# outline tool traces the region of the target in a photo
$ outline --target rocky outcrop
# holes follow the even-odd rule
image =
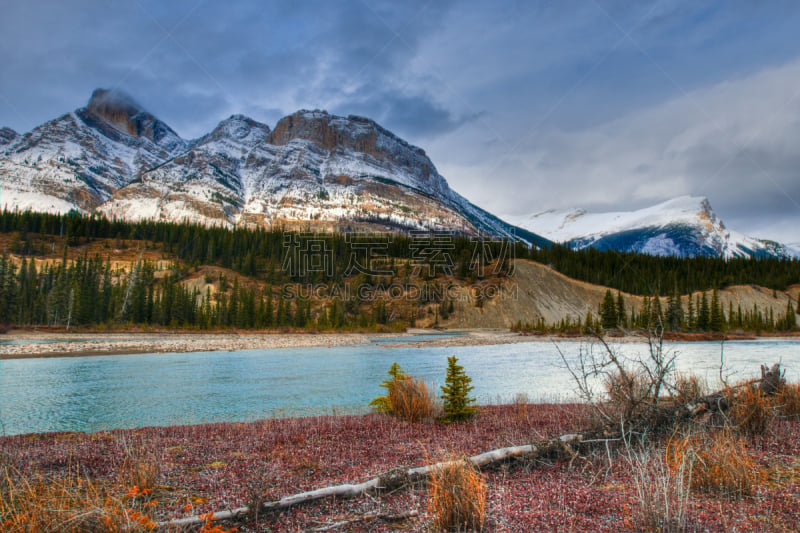
[[[18,138],[19,134],[11,128],[4,127],[0,129],[0,145],[7,144]]]
[[[380,162],[386,162],[410,170],[420,182],[427,183],[432,180],[436,182],[434,187],[443,187],[442,178],[436,174],[434,166],[423,150],[406,142],[368,118],[352,115],[345,118],[332,115],[320,110],[311,111],[301,110],[280,120],[269,137],[268,143],[280,146],[286,144],[295,139],[309,141],[329,151],[341,150],[361,153],[369,156]]]
[[[179,137],[169,126],[155,118],[128,95],[114,90],[96,89],[93,93],[86,108],[88,113],[127,134],[134,137],[147,139],[156,144],[160,144],[164,139],[171,140]]]

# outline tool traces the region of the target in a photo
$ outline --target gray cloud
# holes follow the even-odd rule
[[[791,92],[798,84],[800,4],[791,0],[758,3],[751,0],[544,1],[500,0],[379,2],[305,0],[290,2],[200,2],[196,0],[121,2],[72,0],[4,3],[0,25],[0,123],[22,132],[85,103],[96,86],[123,89],[186,137],[202,135],[231,113],[244,113],[272,125],[282,116],[301,108],[323,108],[335,113],[367,115],[426,150],[453,188],[492,212],[519,213],[578,205],[599,209],[633,209],[680,194],[706,195],[729,225],[742,231],[777,232],[779,237],[800,242],[787,219],[800,224],[795,201],[800,197],[797,175],[798,107]]]
[[[658,106],[579,132],[550,131],[533,139],[512,160],[523,161],[515,170],[500,173],[497,179],[509,189],[524,182],[525,187],[515,189],[512,196],[494,198],[496,211],[511,205],[509,212],[528,213],[555,207],[583,206],[595,210],[641,207],[683,194],[705,195],[731,228],[742,230],[767,226],[768,219],[793,219],[800,225],[800,155],[796,149],[800,139],[800,60],[781,67],[768,69],[747,78],[722,83],[677,97]],[[784,233],[781,238],[800,241],[800,231],[792,235]],[[475,171],[479,177],[490,171],[483,168]]]

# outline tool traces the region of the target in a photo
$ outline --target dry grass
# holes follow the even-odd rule
[[[674,388],[672,395],[674,400],[679,403],[687,403],[707,395],[709,391],[705,381],[696,375],[690,374],[679,373],[676,378]]]
[[[531,402],[531,401],[528,395],[524,393],[517,393],[514,397],[513,404],[515,413],[518,418],[523,421],[528,419],[528,406]]]
[[[783,384],[773,401],[778,414],[787,418],[793,418],[800,417],[800,383]]]
[[[149,452],[145,451],[143,447],[130,447],[126,446],[123,463],[120,468],[118,474],[119,481],[125,486],[130,487],[135,487],[141,490],[152,490],[156,487],[156,483],[160,472],[160,466],[156,458]]]
[[[388,395],[393,415],[409,422],[416,422],[431,417],[434,412],[434,398],[424,381],[416,379],[410,376],[404,376],[402,379],[396,380],[390,388]]]
[[[433,519],[432,527],[436,531],[452,531],[461,532],[482,530],[486,515],[486,504],[487,490],[483,478],[472,463],[464,456],[445,459],[444,464],[433,471],[429,484],[429,496],[428,507]]]
[[[751,456],[747,453],[746,442],[744,438],[733,433],[729,429],[711,433],[701,433],[671,440],[667,448],[666,456],[668,465],[675,473],[689,460],[692,464],[690,485],[693,490],[719,493],[730,496],[751,496],[764,477]]]
[[[156,503],[148,498],[149,491],[132,491],[121,497],[116,497],[108,488],[73,473],[62,479],[48,479],[42,476],[24,478],[14,467],[6,465],[0,469],[3,480],[0,484],[0,525],[4,533],[115,533],[119,532],[134,533],[154,531],[156,526],[151,516]]]
[[[763,435],[774,417],[770,399],[755,387],[745,386],[737,390],[729,390],[726,395],[730,404],[728,414],[730,421],[736,430],[745,435]]]

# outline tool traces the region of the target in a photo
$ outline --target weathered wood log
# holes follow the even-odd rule
[[[284,497],[279,500],[264,503],[259,511],[276,511],[326,498],[353,498],[365,494],[395,489],[406,484],[426,481],[435,470],[455,463],[455,461],[447,461],[403,470],[394,470],[359,484],[343,484],[300,493]],[[485,469],[513,459],[528,458],[544,458],[552,455],[565,446],[579,444],[585,436],[581,434],[568,434],[533,444],[496,449],[470,457],[470,462],[479,468]],[[207,515],[199,515],[162,522],[158,524],[159,529],[178,528],[204,524],[207,520]],[[240,518],[250,513],[249,507],[244,506],[236,509],[214,512],[212,520],[217,521]]]
[[[621,440],[622,429],[607,428],[603,430],[591,430],[559,436],[532,444],[499,448],[470,457],[469,461],[479,469],[492,468],[508,461],[521,459],[534,460],[555,457],[574,457],[575,450]],[[277,511],[326,498],[354,498],[365,494],[390,491],[406,485],[427,480],[436,469],[455,464],[455,460],[407,469],[395,469],[359,484],[345,484],[327,487],[283,497],[279,500],[264,503],[259,511]],[[725,391],[719,391],[683,404],[653,406],[658,411],[653,419],[667,425],[691,420],[706,413],[723,413],[729,408],[729,399]],[[762,364],[762,378],[751,381],[748,385],[759,383],[759,388],[767,382],[776,384],[760,389],[769,394],[774,394],[782,382],[780,366],[776,364],[768,372]],[[207,514],[160,522],[157,529],[182,528],[205,524],[208,520]],[[250,513],[249,507],[245,506],[236,509],[214,512],[212,521],[229,520],[244,517]]]

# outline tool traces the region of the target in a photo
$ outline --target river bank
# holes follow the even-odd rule
[[[192,332],[123,332],[105,333],[22,330],[14,330],[0,337],[0,360],[10,359],[154,353],[171,353],[344,346],[365,344],[382,339],[408,338],[380,344],[386,348],[448,347],[481,346],[539,342],[555,343],[570,342],[597,342],[595,337],[577,334],[528,334],[496,329],[469,329],[435,330],[412,329],[404,333],[369,333],[247,332],[202,333]],[[696,342],[719,341],[724,337],[700,333],[696,334],[665,334],[665,342]],[[607,335],[605,339],[614,344],[647,342],[647,336],[642,333],[628,332]],[[799,335],[757,336],[746,333],[733,333],[725,336],[724,341],[768,339],[799,339]],[[426,335],[425,340],[415,340],[415,335]]]
[[[143,353],[174,353],[208,351],[233,351],[238,350],[344,346],[370,343],[372,339],[385,334],[339,333],[294,333],[290,334],[272,333],[255,334],[221,333],[217,334],[195,333],[105,333],[98,334],[84,333],[67,333],[15,332],[0,337],[0,341],[17,343],[0,345],[0,359],[13,359],[47,357],[138,354]]]

